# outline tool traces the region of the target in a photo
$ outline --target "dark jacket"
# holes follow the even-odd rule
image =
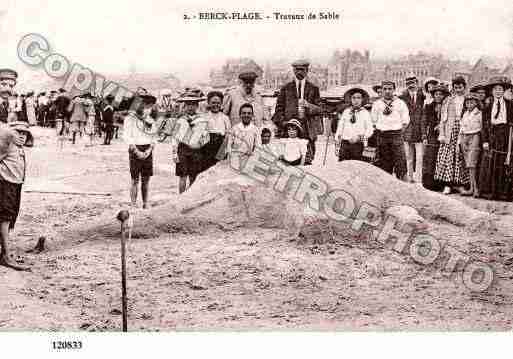
[[[398,97],[405,102],[409,110],[410,122],[406,129],[404,130],[403,134],[405,141],[412,142],[421,142],[421,125],[423,108],[424,106],[425,96],[422,90],[420,88],[417,92],[415,102],[413,102],[413,99],[410,95],[409,91],[407,89]]]
[[[305,119],[299,119],[298,112],[298,97],[295,79],[282,87],[278,96],[274,113],[272,120],[278,128],[279,133],[283,138],[286,132],[285,123],[294,118],[300,121],[304,130],[303,138],[308,138],[315,141],[318,133],[322,132],[322,126],[319,121],[316,121],[315,117],[318,113],[318,111],[310,111],[306,108]],[[321,102],[319,88],[307,80],[304,89],[304,99],[310,103],[315,105],[320,106]]]
[[[490,143],[491,129],[492,125],[491,124],[492,113],[494,110],[494,101],[492,98],[490,105],[484,108],[482,112],[483,117],[482,142],[485,143]],[[513,102],[509,100],[504,99],[505,102],[507,123],[509,126],[513,126]]]

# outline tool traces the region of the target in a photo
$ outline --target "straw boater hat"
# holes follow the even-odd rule
[[[13,121],[8,124],[11,129],[22,132],[25,132],[27,136],[27,140],[26,141],[25,146],[30,147],[32,147],[34,143],[34,139],[28,124],[27,122],[19,121]]]
[[[199,93],[198,94],[198,90],[190,89],[189,90],[182,94],[176,101],[177,102],[184,102],[182,103],[189,102],[201,102],[205,100],[204,96],[203,95],[199,89]]]
[[[487,91],[486,84],[480,83],[481,84],[474,85],[474,86],[470,88],[470,92],[475,93],[480,90],[484,90]]]
[[[428,90],[427,88],[429,84],[433,84],[437,85],[441,82],[439,80],[433,77],[429,77],[425,79],[424,84],[424,89],[427,94]]]
[[[304,132],[301,124],[297,119],[292,119],[285,123],[287,128],[291,126],[293,126],[297,128],[300,133]]]
[[[369,98],[369,94],[363,89],[359,87],[353,87],[346,91],[346,92],[344,95],[344,100],[346,103],[350,103],[352,95],[355,93],[361,93],[363,100],[362,105],[368,102]]]
[[[493,76],[495,77],[491,77],[485,87],[490,93],[494,86],[499,85],[503,86],[504,90],[505,90],[513,88],[513,86],[511,81],[512,80],[505,76]]]

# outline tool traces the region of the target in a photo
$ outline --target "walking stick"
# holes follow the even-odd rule
[[[324,131],[326,139],[326,142],[324,151],[323,162],[323,166],[327,165],[326,164],[327,154],[330,136],[331,136],[331,119],[328,115],[327,117],[323,117],[324,127]]]
[[[123,332],[127,332],[127,298],[126,275],[126,230],[128,227],[129,238],[130,240],[131,236],[132,220],[127,210],[123,210],[118,213],[117,218],[121,223],[121,268],[122,302],[122,328]]]

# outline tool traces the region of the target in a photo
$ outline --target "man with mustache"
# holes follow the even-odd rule
[[[278,129],[278,137],[287,137],[287,123],[292,119],[298,119],[303,129],[302,138],[308,139],[308,150],[305,161],[305,165],[310,165],[315,157],[315,143],[320,126],[314,116],[319,114],[321,110],[320,105],[321,100],[319,88],[307,80],[307,76],[309,68],[309,62],[306,60],[298,60],[292,64],[295,79],[284,85],[280,92],[276,103],[275,112],[272,119]]]
[[[5,123],[17,120],[16,119],[16,114],[11,111],[9,107],[9,99],[12,95],[17,82],[18,75],[16,71],[9,69],[0,69],[0,122]]]

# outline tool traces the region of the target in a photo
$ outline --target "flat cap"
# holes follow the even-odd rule
[[[405,81],[407,85],[415,83],[417,83],[418,80],[416,76],[410,76],[406,78]]]
[[[301,59],[294,61],[292,64],[293,67],[307,67],[311,64],[310,63],[307,59]]]
[[[255,80],[258,76],[258,74],[254,71],[244,71],[239,74],[239,79],[244,80]]]
[[[396,85],[394,81],[390,80],[383,80],[381,84],[381,87],[384,87],[386,85],[394,85],[392,86],[396,87]]]
[[[18,76],[17,72],[11,69],[9,69],[3,68],[5,69],[0,69],[0,79],[8,79],[17,80]]]

